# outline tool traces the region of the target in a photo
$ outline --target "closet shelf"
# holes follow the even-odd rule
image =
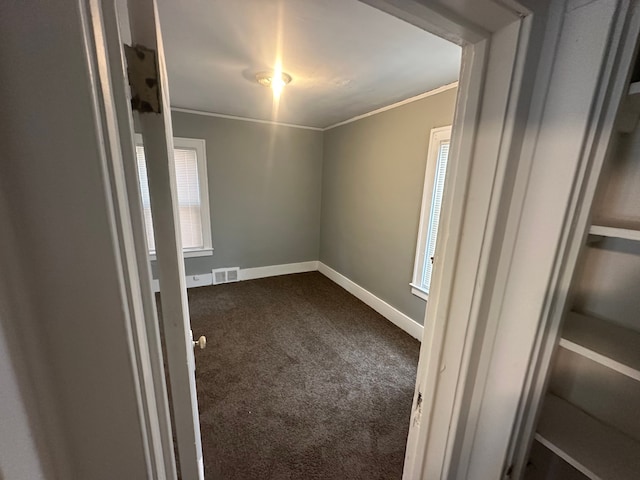
[[[586,315],[570,312],[567,317],[560,342],[560,346],[581,355],[640,382],[640,333],[621,326]]]
[[[616,121],[618,130],[623,133],[631,133],[636,129],[638,122],[638,118],[640,114],[640,82],[633,82],[629,87],[626,99],[622,104]]]
[[[591,225],[589,230],[589,234],[600,236],[610,237],[615,238],[620,238],[629,240],[640,241],[640,230],[635,229],[623,228],[612,227],[600,225]]]
[[[639,96],[640,94],[640,81],[636,82],[634,82],[630,84],[628,92],[629,97]]]
[[[628,91],[626,106],[630,111],[638,112],[640,108],[640,82],[635,82],[630,85]]]
[[[568,402],[549,393],[545,399],[538,425],[538,431],[535,436],[537,440],[589,478],[595,480],[637,480],[640,476],[640,443],[595,419]]]

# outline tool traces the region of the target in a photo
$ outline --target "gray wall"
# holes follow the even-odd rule
[[[178,112],[172,114],[174,135],[179,137],[202,138],[206,141],[212,234],[214,256],[185,259],[186,274],[210,273],[212,268],[237,266],[247,268],[317,260],[319,255],[322,160],[322,132],[312,130],[272,125]]]
[[[185,259],[186,274],[209,273],[213,268],[237,266],[247,268],[315,260],[320,260],[417,321],[423,324],[425,301],[411,294],[409,285],[412,275],[429,136],[432,128],[452,124],[457,89],[451,90],[323,132],[178,112],[173,113],[174,136],[206,139],[212,232],[214,256]]]
[[[324,132],[324,152],[320,260],[418,322],[423,323],[426,302],[410,293],[409,283],[412,276],[429,137],[431,128],[452,124],[457,88],[435,95]]]

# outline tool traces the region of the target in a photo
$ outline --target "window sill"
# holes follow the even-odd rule
[[[420,298],[426,301],[428,301],[428,292],[423,289],[415,284],[414,283],[410,283],[411,289],[411,293]]]
[[[183,258],[191,258],[209,256],[213,256],[213,248],[205,248],[203,249],[191,250],[187,250],[183,251]],[[156,260],[156,254],[152,252],[149,256],[149,260]]]

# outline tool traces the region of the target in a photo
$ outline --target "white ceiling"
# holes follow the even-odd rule
[[[172,106],[200,111],[323,128],[453,82],[458,79],[461,48],[356,0],[158,0],[164,40]],[[255,73],[272,68],[278,56],[282,62],[282,69],[294,78],[284,90],[276,112],[271,91],[255,82]]]

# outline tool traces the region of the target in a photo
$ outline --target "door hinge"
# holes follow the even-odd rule
[[[124,49],[127,65],[127,71],[129,84],[131,88],[131,106],[133,110],[143,113],[162,113],[162,105],[160,97],[158,67],[156,51],[140,45],[129,46],[125,44]]]

